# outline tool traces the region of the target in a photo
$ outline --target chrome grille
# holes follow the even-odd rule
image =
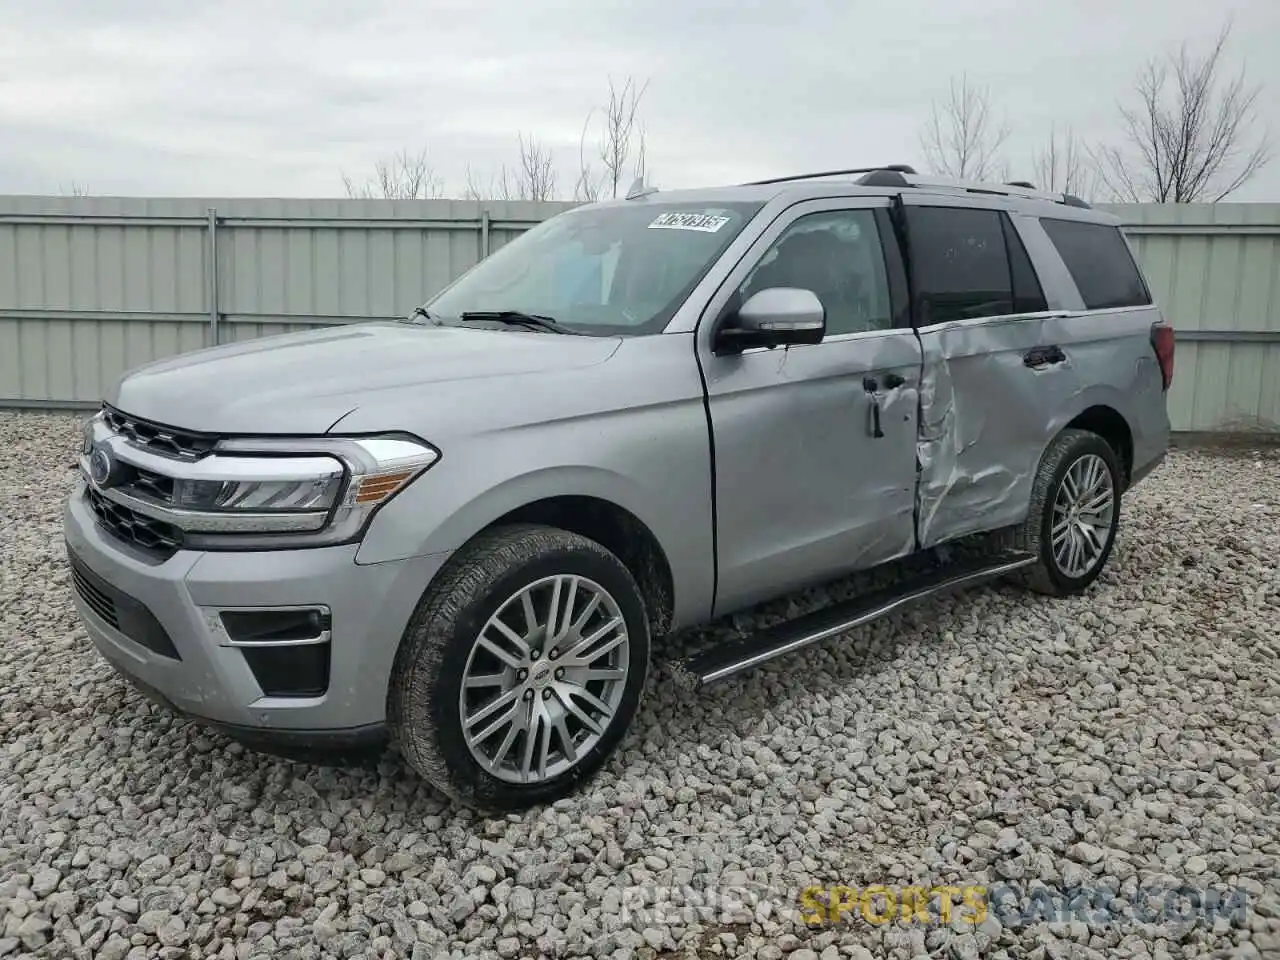
[[[103,405],[103,418],[107,426],[115,433],[124,437],[133,444],[158,455],[183,460],[197,460],[210,452],[219,439],[212,435],[180,430],[128,415],[112,407]]]
[[[119,539],[157,555],[168,557],[182,547],[182,532],[169,524],[149,518],[107,498],[90,487],[86,487],[85,496],[99,523],[110,533]]]

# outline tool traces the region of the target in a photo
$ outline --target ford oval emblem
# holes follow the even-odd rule
[[[96,446],[90,456],[88,465],[90,478],[99,487],[105,487],[111,478],[114,464],[109,450],[103,446]]]

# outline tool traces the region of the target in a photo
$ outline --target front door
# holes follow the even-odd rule
[[[698,330],[698,351],[707,387],[714,453],[718,578],[716,614],[737,609],[812,582],[902,556],[914,550],[914,504],[916,475],[917,389],[921,360],[919,342],[907,319],[902,261],[888,221],[888,200],[843,198],[806,202],[790,208],[764,232],[710,302]],[[715,324],[753,293],[771,287],[797,287],[812,290],[825,307],[826,335],[820,344],[750,349],[740,354],[717,356],[712,351]]]

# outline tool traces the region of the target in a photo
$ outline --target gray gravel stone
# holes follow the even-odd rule
[[[0,694],[0,956],[228,958],[628,956],[666,955],[773,958],[1160,957],[1272,955],[1280,942],[1280,807],[1280,671],[1275,623],[1280,622],[1280,455],[1172,451],[1167,464],[1125,498],[1121,537],[1105,576],[1084,596],[1050,601],[1001,584],[934,599],[695,696],[656,670],[641,711],[616,758],[574,795],[547,808],[492,818],[457,808],[422,786],[392,754],[365,769],[301,766],[256,754],[148,703],[94,652],[73,614],[58,517],[78,434],[73,418],[0,413]],[[1131,929],[988,922],[949,928],[867,924],[857,915],[826,931],[802,925],[794,894],[803,884],[995,885],[1000,879],[1049,885],[1211,884],[1248,891],[1247,921]],[[754,890],[767,911],[693,919],[670,889]],[[804,592],[734,618],[743,630],[850,595],[854,580]],[[678,638],[690,647],[733,633],[728,620]]]
[[[38,870],[33,874],[30,888],[37,898],[42,899],[48,896],[56,890],[61,879],[61,874],[58,870],[51,868],[43,868]]]

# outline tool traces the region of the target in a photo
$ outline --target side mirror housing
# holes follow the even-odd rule
[[[716,353],[737,353],[749,347],[820,343],[825,335],[825,311],[818,297],[811,290],[789,287],[771,287],[754,293],[717,331]]]

